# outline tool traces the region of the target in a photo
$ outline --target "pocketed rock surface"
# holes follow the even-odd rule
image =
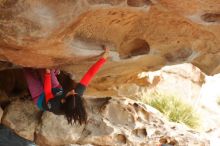
[[[138,146],[147,145],[152,146],[160,143],[164,143],[183,146],[187,145],[198,146],[208,146],[209,142],[204,134],[196,132],[180,124],[168,122],[162,115],[162,114],[153,108],[147,105],[125,98],[120,99],[116,98],[107,97],[105,98],[87,98],[86,102],[89,119],[87,125],[81,125],[75,124],[71,126],[67,124],[67,120],[62,116],[57,116],[49,112],[44,112],[41,118],[37,118],[34,116],[40,114],[33,108],[24,108],[24,106],[29,107],[34,105],[31,102],[18,100],[10,106],[9,106],[3,119],[3,123],[11,127],[19,135],[24,137],[24,132],[27,139],[32,140],[35,132],[34,141],[41,146],[55,146],[75,144],[90,145],[107,145],[111,146],[113,145],[117,146],[122,145],[133,145]],[[25,113],[32,113],[30,114],[23,114]]]

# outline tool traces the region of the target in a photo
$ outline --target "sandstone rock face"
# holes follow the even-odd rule
[[[77,125],[68,125],[64,116],[57,116],[48,112],[44,112],[40,122],[36,116],[37,112],[30,107],[29,101],[17,101],[10,106],[10,112],[7,112],[3,122],[15,130],[20,136],[24,136],[28,139],[33,140],[34,131],[36,135],[35,139],[38,144],[44,146],[55,146],[76,144],[93,145],[107,145],[111,146],[124,145],[133,145],[137,146],[146,145],[156,145],[160,143],[164,143],[176,145],[186,145],[203,146],[201,145],[209,146],[209,141],[200,133],[194,132],[182,125],[168,122],[159,112],[151,107],[135,101],[124,98],[119,99],[107,97],[105,98],[94,98],[86,99],[87,110],[89,114],[89,119],[87,124],[81,126]],[[39,121],[37,129],[34,129]],[[27,106],[30,108],[23,108]],[[15,112],[17,118],[15,119]],[[24,131],[24,126],[26,127]],[[26,132],[28,132],[28,137]]]
[[[150,84],[150,87],[148,87],[148,91],[152,90],[153,91],[158,91],[164,93],[170,94],[169,92],[173,92],[171,94],[172,94],[181,98],[185,100],[191,101],[199,98],[201,87],[205,82],[205,74],[201,72],[201,70],[191,64],[190,64],[184,63],[186,64],[183,64],[168,66],[161,68],[161,70],[153,72],[147,72],[145,73],[143,72],[139,74],[139,77],[144,78],[145,76]]]
[[[212,75],[214,75],[220,72],[220,65],[218,65],[212,73]]]
[[[220,34],[219,14],[220,2],[206,0],[202,1],[196,0],[187,1],[175,0],[162,0],[158,1],[148,0],[138,0],[134,1],[130,0],[83,0],[79,1],[73,0],[60,1],[48,0],[15,0],[11,1],[3,0],[0,3],[0,60],[4,62],[10,62],[17,65],[33,67],[51,67],[74,63],[78,65],[82,61],[88,61],[101,53],[100,44],[106,44],[114,54],[118,55],[122,59],[129,58],[140,55],[153,55],[161,57],[165,60],[161,65],[172,62],[182,62],[186,61],[191,62],[207,73],[211,73],[219,64],[220,60],[219,50]]]
[[[17,100],[10,104],[4,112],[5,112],[5,115],[3,119],[2,120],[2,124],[3,124],[9,127],[14,130],[16,134],[20,135],[20,136],[32,141],[34,140],[34,135],[35,129],[39,121],[40,115],[40,113],[34,105],[33,101],[25,100]]]

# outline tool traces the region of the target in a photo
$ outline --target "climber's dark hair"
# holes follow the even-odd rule
[[[76,95],[70,95],[65,97],[65,101],[62,106],[62,110],[64,111],[64,115],[65,115],[69,124],[73,124],[74,123],[79,122],[79,124],[81,124],[86,123],[87,119],[87,114],[84,103],[85,102],[82,97],[78,94],[74,94]],[[64,92],[65,95],[70,91],[73,89],[75,89],[77,84],[76,83],[75,81],[71,79],[71,75],[67,73],[66,72],[63,76],[63,80],[64,79],[61,84],[63,84],[62,85]]]
[[[84,123],[85,124],[87,120],[87,115],[84,104],[84,100],[83,99],[80,95],[76,94],[74,95],[70,95],[66,97],[66,100],[64,104],[63,105],[63,109],[66,117],[69,124],[73,124],[74,123],[79,122],[80,125]]]
[[[64,94],[68,93],[70,91],[76,87],[77,83],[71,78],[73,76],[71,74],[63,71],[61,71],[60,76],[59,74],[58,79],[61,85],[64,90]]]

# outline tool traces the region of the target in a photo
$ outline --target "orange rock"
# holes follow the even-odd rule
[[[89,62],[101,53],[101,44],[105,44],[118,54],[121,59],[129,58],[140,55],[155,54],[164,58],[170,63],[183,62],[192,62],[207,73],[211,73],[217,66],[218,59],[213,61],[211,58],[209,63],[202,60],[200,62],[196,61],[204,54],[210,53],[216,58],[220,58],[217,52],[219,52],[220,32],[219,16],[220,2],[212,0],[206,0],[202,1],[196,0],[162,0],[158,1],[146,0],[139,0],[135,1],[125,0],[116,0],[112,1],[104,0],[61,1],[47,0],[14,0],[13,2],[1,1],[0,6],[0,60],[22,66],[42,68],[47,67],[57,67],[69,64],[77,64],[88,61]]]

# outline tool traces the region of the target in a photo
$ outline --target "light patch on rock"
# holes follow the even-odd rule
[[[203,99],[209,100],[213,100],[216,101],[215,103],[217,104],[217,100],[220,96],[220,92],[219,88],[220,82],[220,74],[217,74],[213,76],[206,76],[205,80],[206,80],[205,84],[203,84],[201,89],[200,96]],[[204,105],[206,102],[207,101],[204,101]],[[212,106],[214,106],[213,104]]]
[[[119,58],[119,53],[115,51],[110,51],[110,52],[109,56],[112,61],[121,61],[120,56]]]
[[[101,55],[99,54],[103,53],[103,48],[102,50],[101,45],[104,45],[105,44],[106,48],[109,48],[110,49],[109,56],[109,60],[115,61],[119,61],[121,60],[119,56],[119,53],[116,51],[115,50],[114,46],[107,44],[109,43],[100,43],[85,41],[78,39],[74,39],[70,44],[71,49],[69,50],[71,50],[73,54],[83,56],[88,56]]]
[[[74,54],[82,56],[97,55],[101,54],[103,52],[100,45],[95,43],[96,42],[92,43],[88,43],[88,42],[75,39],[71,42],[70,46],[73,50],[73,52]]]
[[[186,17],[192,21],[199,24],[208,26],[211,25],[219,25],[219,23],[217,22],[207,22],[203,20],[202,20],[201,16],[204,14],[200,12],[201,13],[192,14],[194,15],[186,16]]]
[[[53,9],[52,9],[48,6],[44,4],[39,1],[40,2],[36,2],[34,7],[30,7],[30,9],[28,9],[23,13],[20,14],[21,17],[25,17],[33,21],[34,23],[39,25],[40,26],[44,26],[41,28],[46,28],[45,31],[42,30],[41,36],[45,36],[49,34],[54,28],[58,26],[58,22],[56,18],[55,19],[55,14]]]
[[[37,7],[33,7],[32,11],[33,15],[35,15],[36,22],[40,23],[40,24],[49,27],[47,28],[52,28],[56,26],[57,22],[53,15],[54,15],[53,12],[53,11],[54,10],[50,9],[44,5],[39,3],[37,3],[39,4],[35,6]]]
[[[200,53],[195,51],[192,51],[192,54],[188,57],[187,62],[191,62],[192,61],[200,55]]]
[[[218,130],[220,126],[220,106],[218,103],[218,102],[220,98],[220,92],[219,88],[220,82],[220,74],[216,74],[218,75],[211,76],[207,76],[206,79],[206,83],[202,86],[200,94],[200,101],[201,107],[200,111],[201,111],[203,117],[207,117],[209,118],[204,118],[203,127],[202,127],[204,131],[210,131],[210,133],[215,133],[216,129],[218,132],[219,133],[215,136],[220,136],[220,131]]]

